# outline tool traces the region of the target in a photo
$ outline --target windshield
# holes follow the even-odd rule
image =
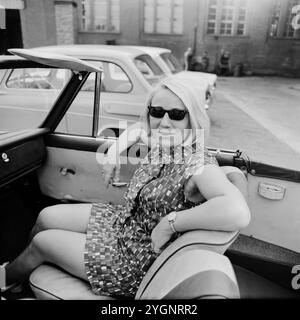
[[[0,101],[0,133],[18,130],[23,130],[31,128],[36,128],[43,122],[52,106],[69,79],[71,74],[70,70],[64,69],[48,68],[18,68],[6,70],[2,80],[0,89],[2,93]]]
[[[164,72],[150,56],[146,54],[138,56],[134,60],[135,64],[145,79],[153,86],[154,86],[159,82],[161,78],[165,76]]]
[[[172,73],[174,74],[179,72],[184,70],[183,69],[183,68],[178,60],[171,52],[166,52],[168,53],[164,53],[160,54],[161,57],[167,65]]]

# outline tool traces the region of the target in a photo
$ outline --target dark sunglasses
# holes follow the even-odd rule
[[[186,110],[176,109],[166,110],[161,107],[148,106],[149,113],[152,117],[159,118],[163,118],[166,112],[171,120],[175,120],[179,121],[184,119],[187,112]]]

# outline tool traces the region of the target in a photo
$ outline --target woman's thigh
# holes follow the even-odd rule
[[[84,261],[85,238],[85,234],[76,232],[54,229],[51,229],[40,232],[32,240],[34,245],[38,250],[42,256],[44,261],[52,263],[59,266],[70,273],[84,280],[88,280],[85,270]]]
[[[49,229],[59,229],[71,231],[75,232],[86,233],[87,227],[89,220],[92,204],[60,204],[44,208],[39,215],[36,223],[41,231]]]

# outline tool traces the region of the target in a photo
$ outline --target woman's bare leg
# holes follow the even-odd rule
[[[87,280],[87,276],[85,271],[84,260],[85,234],[76,232],[54,229],[48,229],[50,230],[43,231],[37,234],[32,240],[28,247],[13,261],[5,267],[6,271],[6,284],[8,285],[16,282],[20,282],[28,278],[32,271],[37,267],[44,262],[49,262],[58,265],[70,273],[84,280]]]
[[[90,215],[92,204],[60,204],[58,205],[50,206],[43,209],[40,213],[34,226],[31,231],[29,239],[30,240],[38,233],[45,230],[52,229],[58,229],[72,231],[82,233],[86,233],[88,223]]]

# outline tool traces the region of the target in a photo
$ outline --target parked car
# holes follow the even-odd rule
[[[41,47],[36,50],[47,52],[66,53],[75,57],[79,57],[96,63],[103,68],[101,104],[101,120],[100,131],[110,128],[117,128],[120,120],[125,120],[130,124],[138,120],[148,94],[156,83],[165,76],[163,72],[156,64],[151,57],[136,49],[123,49],[110,46],[73,46],[64,46]],[[1,114],[0,125],[3,131],[9,131],[15,129],[24,129],[31,125],[38,125],[48,111],[59,92],[70,77],[71,73],[69,70],[55,69],[19,69],[9,68],[5,73],[0,85],[1,96],[0,101]],[[94,83],[93,73],[74,103],[72,109],[66,116],[60,127],[61,132],[80,134],[90,134],[89,125],[92,121],[93,93],[94,88],[89,84]],[[20,121],[15,120],[21,115]]]
[[[204,72],[186,71],[172,52],[172,51],[166,48],[145,46],[130,46],[131,48],[135,48],[143,51],[151,56],[164,72],[165,74],[169,75],[173,75],[180,78],[190,80],[191,84],[196,86],[202,84],[207,85],[206,92],[206,109],[209,109],[212,105],[213,100],[215,93],[217,78],[216,74]]]
[[[121,156],[129,161],[122,162],[120,178],[125,184],[117,183],[107,190],[99,174],[99,164],[96,160],[99,155],[104,156],[109,145],[115,141],[113,137],[103,138],[96,136],[100,126],[98,115],[103,107],[99,102],[101,98],[99,87],[102,71],[97,62],[91,63],[67,56],[33,50],[16,49],[11,51],[22,58],[0,56],[0,69],[30,69],[35,76],[29,80],[21,72],[19,77],[31,86],[35,81],[42,85],[34,70],[42,69],[51,73],[53,69],[57,71],[70,69],[70,79],[56,95],[52,105],[43,114],[42,122],[34,127],[0,134],[0,230],[1,240],[0,263],[10,261],[20,253],[26,245],[29,233],[41,209],[51,204],[102,201],[122,204],[126,185],[136,167],[135,163],[146,155],[148,148],[140,143],[135,150],[140,152],[125,151]],[[300,172],[250,160],[239,151],[229,151],[210,148],[228,177],[247,197],[253,220],[241,233],[203,230],[197,230],[185,233],[164,250],[153,264],[144,278],[135,299],[175,299],[179,298],[194,299],[210,296],[228,298],[299,298],[299,275],[300,247],[299,214]],[[31,294],[40,299],[102,299],[93,294],[87,283],[72,276],[54,266],[43,264],[32,273],[30,278]],[[62,133],[56,129],[63,125],[64,115],[68,112],[86,84],[94,88],[92,120],[89,135],[66,133]],[[43,103],[42,95],[39,100]]]
[[[129,125],[137,121],[145,106],[145,102],[151,90],[159,81],[167,76],[152,58],[144,52],[137,49],[118,46],[100,45],[67,45],[65,46],[54,46],[40,47],[33,49],[42,52],[64,54],[92,62],[102,67],[103,71],[102,78],[102,87],[99,135],[105,136],[113,131],[116,136]],[[44,69],[15,69],[11,66],[0,80],[0,126],[2,131],[25,129],[33,125],[39,125],[71,74],[70,70]],[[58,130],[63,133],[81,134],[89,135],[93,114],[93,107],[94,75],[92,73],[74,102],[72,107],[66,115]],[[199,95],[205,95],[205,89],[198,85]]]

